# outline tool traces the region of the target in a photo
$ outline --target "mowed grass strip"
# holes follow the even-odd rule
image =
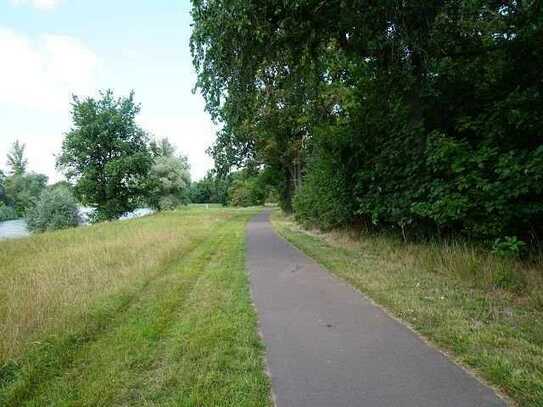
[[[452,358],[476,371],[489,382],[511,397],[519,406],[543,406],[543,302],[541,297],[543,272],[541,265],[530,265],[500,258],[460,243],[407,244],[390,236],[366,234],[353,238],[346,232],[323,233],[305,230],[279,212],[274,212],[273,225],[283,237],[323,265],[332,273],[345,280],[411,326],[426,338],[451,354]],[[508,288],[498,288],[505,281],[510,283]]]
[[[245,266],[245,224],[255,211],[215,209],[189,209],[130,222],[102,225],[112,228],[128,226],[133,235],[139,228],[168,228],[173,224],[186,226],[172,231],[170,237],[178,241],[180,250],[170,252],[149,271],[134,279],[131,288],[116,289],[109,295],[98,295],[78,324],[67,332],[48,330],[41,340],[27,346],[20,356],[5,362],[0,379],[0,405],[106,405],[269,406],[269,384],[263,368],[263,349],[256,332],[256,316],[251,303]],[[93,233],[91,228],[77,232]]]

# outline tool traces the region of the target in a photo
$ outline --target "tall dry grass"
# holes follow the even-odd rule
[[[393,269],[395,273],[404,270],[417,270],[425,275],[436,275],[445,276],[450,279],[455,279],[464,286],[485,290],[490,293],[494,291],[506,292],[518,302],[528,303],[543,311],[543,261],[541,256],[534,256],[529,260],[499,257],[487,249],[466,241],[459,240],[420,242],[404,242],[398,236],[349,230],[337,230],[324,233],[318,230],[308,230],[290,221],[289,228],[324,239],[329,245],[358,253],[367,260],[372,259],[375,264],[385,269]],[[285,221],[277,215],[278,219]]]
[[[132,221],[107,223],[75,229],[38,235],[26,239],[0,242],[0,365],[10,359],[18,357],[28,345],[46,335],[62,334],[80,328],[94,305],[111,296],[135,290],[146,282],[166,264],[187,252],[212,232],[214,225],[232,216],[232,212],[216,209],[183,209],[176,212],[155,215]]]

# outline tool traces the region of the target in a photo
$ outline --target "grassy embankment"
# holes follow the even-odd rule
[[[262,347],[256,331],[256,316],[251,304],[245,267],[245,223],[255,212],[251,210],[204,209],[192,208],[126,222],[118,222],[40,235],[21,240],[0,242],[0,405],[112,405],[269,406],[269,384],[263,368]]]
[[[330,272],[347,281],[398,317],[407,322],[419,333],[441,348],[449,352],[452,358],[464,365],[470,367],[489,382],[506,393],[521,406],[543,406],[543,266],[505,260],[464,244],[406,244],[389,236],[363,235],[352,237],[346,232],[322,233],[303,230],[290,219],[276,212],[273,217],[273,223],[280,234],[296,246],[328,268]]]

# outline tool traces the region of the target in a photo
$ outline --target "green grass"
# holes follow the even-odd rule
[[[0,321],[8,342],[3,339],[0,378],[0,406],[87,405],[266,406],[270,405],[268,380],[263,368],[263,347],[257,334],[255,312],[251,303],[245,266],[245,224],[256,211],[246,210],[189,208],[171,213],[155,215],[128,222],[117,222],[55,233],[48,233],[23,240],[0,243],[0,275],[5,277],[0,283],[1,298]],[[19,321],[14,312],[27,316]],[[28,297],[17,302],[17,294]],[[46,307],[46,312],[31,312]],[[17,292],[13,295],[7,294],[10,289]]]
[[[454,360],[469,367],[521,406],[543,406],[543,312],[542,289],[543,267],[498,258],[488,253],[460,243],[406,244],[395,238],[368,234],[352,237],[346,232],[322,233],[304,230],[279,212],[274,212],[273,224],[280,234],[307,254],[323,264],[330,272],[347,281],[399,318],[405,321],[419,333],[450,354]]]

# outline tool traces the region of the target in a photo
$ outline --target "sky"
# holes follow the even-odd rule
[[[101,89],[112,89],[118,97],[135,90],[136,100],[143,106],[138,121],[143,128],[158,138],[166,137],[184,154],[188,156],[193,180],[201,179],[213,165],[212,159],[205,152],[215,139],[216,128],[205,111],[202,97],[192,92],[196,79],[189,47],[191,29],[190,0],[0,0],[0,169],[6,169],[6,155],[15,139],[25,143],[30,170],[48,175],[51,183],[64,178],[55,168],[55,156],[59,154],[64,135],[71,127],[70,109],[71,95],[96,96]]]

